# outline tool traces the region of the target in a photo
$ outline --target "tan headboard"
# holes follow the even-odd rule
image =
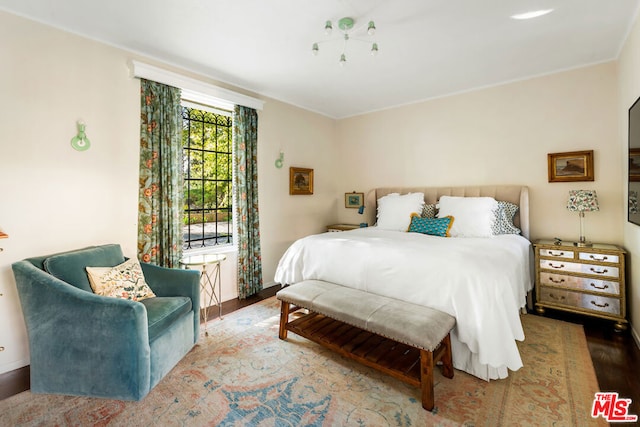
[[[377,200],[381,197],[390,193],[397,193],[404,194],[412,192],[420,192],[424,193],[425,204],[438,203],[439,198],[444,195],[451,196],[476,197],[480,196],[485,197],[492,197],[500,201],[507,201],[518,205],[520,209],[514,218],[514,224],[522,230],[522,235],[529,240],[529,200],[528,187],[524,186],[510,185],[500,185],[498,186],[475,186],[453,187],[394,187],[378,188],[368,193],[365,203],[369,217],[369,223],[374,224],[376,220],[377,206]]]

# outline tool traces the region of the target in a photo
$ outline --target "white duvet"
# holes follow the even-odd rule
[[[532,287],[530,241],[518,235],[501,235],[488,238],[444,238],[414,233],[379,230],[375,226],[351,231],[327,233],[309,236],[294,242],[281,258],[275,274],[275,283],[292,284],[309,279],[322,280],[434,308],[448,313],[456,317],[456,326],[451,334],[454,367],[486,380],[506,377],[509,369],[516,371],[523,364],[515,341],[525,339],[518,312],[526,303],[526,294]]]

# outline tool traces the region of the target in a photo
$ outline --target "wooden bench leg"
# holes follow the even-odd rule
[[[281,304],[280,325],[279,328],[279,338],[283,340],[287,338],[287,332],[286,325],[288,322],[289,317],[290,305],[288,302],[282,301]]]
[[[442,363],[442,373],[444,377],[449,378],[453,378],[454,374],[452,359],[452,352],[451,345],[450,334],[448,334],[443,340],[441,344],[444,348],[444,351],[441,359]]]
[[[423,408],[430,411],[434,408],[433,372],[434,366],[433,353],[430,351],[420,349],[421,378],[421,383],[422,405]]]
[[[442,362],[442,373],[445,378],[453,378],[454,374],[452,359],[452,353],[450,335],[448,334],[442,341],[440,345],[436,350],[436,355],[434,358],[434,353],[426,350],[420,350],[421,380],[422,405],[424,409],[431,411],[434,407],[435,398],[434,395],[434,376],[435,362],[438,360]]]

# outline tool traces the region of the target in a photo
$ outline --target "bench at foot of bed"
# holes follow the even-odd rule
[[[275,295],[282,302],[279,335],[280,339],[286,339],[288,330],[363,364],[381,371],[422,389],[422,407],[431,411],[434,407],[433,372],[437,362],[441,362],[443,377],[454,378],[450,337],[449,333],[455,324],[455,319],[449,314],[433,309],[318,280],[307,280],[282,289]],[[309,313],[290,321],[290,314],[301,308],[308,309]]]

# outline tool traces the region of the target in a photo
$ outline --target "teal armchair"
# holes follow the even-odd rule
[[[164,268],[141,262],[145,280],[157,296],[139,302],[96,295],[92,292],[85,267],[113,267],[126,261],[119,245],[103,245],[47,256],[32,258],[17,262],[12,265],[28,334],[30,353],[31,392],[86,396],[125,400],[140,400],[188,353],[198,340],[200,319],[199,313],[200,301],[199,275],[197,271]]]

